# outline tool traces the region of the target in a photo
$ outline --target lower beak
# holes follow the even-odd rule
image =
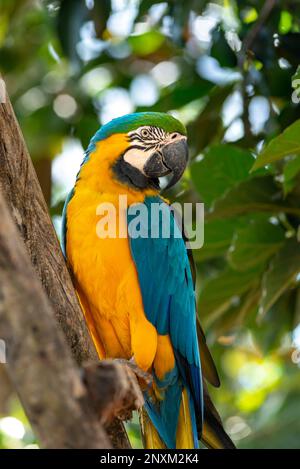
[[[167,144],[159,151],[152,154],[145,164],[143,170],[145,175],[151,178],[155,177],[156,178],[172,174],[172,176],[168,184],[165,189],[167,189],[175,185],[180,179],[186,167],[188,159],[188,148],[186,139],[182,139],[175,142]]]

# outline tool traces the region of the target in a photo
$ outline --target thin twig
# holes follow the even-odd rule
[[[242,52],[247,55],[247,52],[254,44],[258,36],[261,29],[268,19],[273,9],[277,5],[278,0],[266,0],[263,6],[259,16],[257,20],[247,34],[244,39],[242,48]]]
[[[243,41],[242,47],[238,57],[238,64],[240,71],[242,75],[242,84],[241,91],[243,103],[243,113],[242,118],[244,126],[245,138],[249,146],[251,144],[252,140],[251,124],[249,118],[249,104],[250,100],[247,88],[248,73],[248,69],[245,65],[246,61],[251,55],[250,51],[259,35],[262,28],[268,19],[272,11],[277,4],[278,0],[267,0],[264,4],[260,13],[258,20],[254,23],[253,27],[249,30]]]

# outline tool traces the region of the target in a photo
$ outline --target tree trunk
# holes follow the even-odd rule
[[[82,381],[78,368],[73,360],[62,333],[55,322],[49,300],[40,285],[18,233],[1,194],[0,199],[0,217],[1,221],[0,238],[0,334],[6,345],[7,368],[10,378],[14,384],[36,435],[44,448],[108,448],[110,444],[94,410],[87,390]]]
[[[13,217],[23,239],[32,263],[41,281],[59,323],[66,337],[74,357],[79,364],[87,360],[98,360],[97,354],[89,333],[73,287],[72,282],[60,249],[55,231],[48,213],[47,207],[22,135],[10,102],[7,95],[6,102],[0,104],[0,187],[7,200],[9,210]],[[129,448],[130,444],[122,422],[116,419],[108,430],[113,447],[118,448]]]
[[[33,161],[35,171],[47,206],[50,207],[51,203],[52,183],[51,177],[52,163],[52,159],[48,156],[40,156]]]

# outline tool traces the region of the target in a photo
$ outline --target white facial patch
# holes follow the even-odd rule
[[[135,148],[131,148],[126,152],[124,156],[124,160],[132,166],[137,168],[141,172],[144,174],[143,168],[145,164],[148,159],[153,153],[153,149],[149,150],[146,151]]]

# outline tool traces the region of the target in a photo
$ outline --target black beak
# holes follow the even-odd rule
[[[171,180],[170,180],[165,189],[167,189],[175,185],[181,177],[186,167],[188,159],[188,148],[186,139],[182,139],[166,145],[152,155],[145,164],[143,169],[146,176],[150,178],[156,178],[172,174]]]

